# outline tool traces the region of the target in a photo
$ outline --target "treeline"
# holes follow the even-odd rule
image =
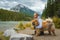
[[[42,18],[46,19],[45,18],[51,17],[52,18],[54,23],[55,23],[56,28],[60,28],[60,0],[47,0],[47,3],[44,10],[43,9]]]
[[[42,14],[42,17],[52,17],[57,16],[55,17],[60,17],[60,0],[47,0],[47,5],[46,5],[44,10]]]
[[[0,9],[0,21],[28,21],[32,19],[32,16],[25,14],[17,12],[10,11],[2,9]]]

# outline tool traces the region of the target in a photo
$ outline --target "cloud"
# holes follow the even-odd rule
[[[15,1],[9,2],[11,1],[1,0],[3,1],[0,0],[0,8],[7,9],[9,9],[14,6],[18,4],[19,3]]]
[[[0,0],[0,8],[9,9],[12,7],[13,7],[19,4],[23,4],[30,8],[31,9],[37,12],[43,13],[42,12],[45,6],[46,2],[46,0]]]
[[[46,2],[44,2],[40,0],[41,1],[36,1],[33,6],[32,6],[29,8],[38,12],[42,13],[43,10],[45,6]]]
[[[42,12],[45,7],[45,5],[47,1],[45,0],[38,0],[37,2],[37,0],[34,2],[32,2],[32,6],[30,6],[31,9],[37,12],[42,13]]]

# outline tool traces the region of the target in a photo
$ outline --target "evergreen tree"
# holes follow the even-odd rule
[[[51,17],[56,16],[60,17],[60,0],[47,0],[47,6],[44,10],[42,14],[42,16],[47,17]]]

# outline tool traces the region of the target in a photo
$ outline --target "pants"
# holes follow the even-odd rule
[[[43,35],[44,35],[44,33],[43,28],[36,28],[35,31],[36,36]]]
[[[40,34],[40,28],[36,28],[35,30],[36,32],[36,36],[39,36]]]

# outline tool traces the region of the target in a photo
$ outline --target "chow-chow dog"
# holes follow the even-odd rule
[[[45,20],[44,20],[42,24],[43,28],[44,29],[48,30],[49,34],[50,35],[51,35],[51,31],[55,37],[56,33],[55,35],[55,26],[52,20],[53,19],[47,19]]]
[[[44,29],[40,28],[42,29],[39,28],[40,31],[39,32],[41,33],[37,34],[38,32],[38,29],[35,28],[39,25],[39,23],[37,19],[33,19],[35,20],[32,20],[32,25],[33,25],[35,30],[35,34],[36,34],[39,36],[40,35],[44,35],[44,32],[42,30]],[[36,33],[36,32],[37,32],[37,33]]]
[[[55,35],[55,26],[52,20],[51,19],[47,19],[43,21],[42,24],[42,29],[41,30],[45,31],[45,29],[48,30],[49,34],[50,35],[51,35],[51,31],[55,37],[56,33]],[[39,22],[37,20],[33,20],[32,23],[34,27],[34,28],[39,25]]]

